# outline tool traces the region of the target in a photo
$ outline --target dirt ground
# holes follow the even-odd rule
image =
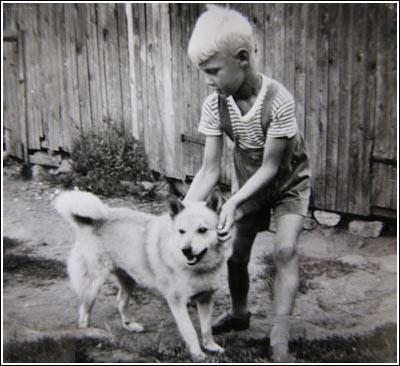
[[[132,334],[122,328],[115,304],[116,287],[110,279],[103,288],[94,308],[92,321],[93,329],[79,331],[76,325],[78,301],[69,286],[65,265],[73,239],[73,230],[57,214],[51,204],[59,189],[41,180],[22,180],[15,165],[7,165],[3,171],[3,325],[3,362],[89,362],[100,363],[119,362],[123,363],[190,362],[165,301],[159,296],[138,288],[132,294],[131,311],[146,328],[144,333]],[[354,236],[344,228],[324,228],[318,225],[314,230],[302,232],[299,249],[300,255],[301,282],[292,322],[292,334],[290,350],[295,363],[397,362],[397,249],[396,234],[387,234],[375,239]],[[209,356],[209,362],[218,363],[233,362],[238,363],[245,362],[270,363],[271,359],[268,335],[271,329],[272,315],[271,289],[274,271],[271,255],[273,243],[273,232],[264,232],[257,237],[250,265],[251,282],[250,305],[252,320],[249,330],[217,336],[216,340],[225,348],[225,356]],[[125,206],[147,212],[160,213],[166,208],[164,202],[144,202],[129,197],[105,200],[110,206]],[[221,290],[217,293],[214,317],[230,307],[226,278],[221,278]],[[198,329],[198,323],[194,308],[190,311]]]

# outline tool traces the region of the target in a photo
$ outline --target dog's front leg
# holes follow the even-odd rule
[[[202,342],[205,349],[210,352],[220,354],[224,353],[224,349],[215,342],[212,335],[212,320],[213,298],[213,294],[214,293],[210,292],[205,294],[197,300],[197,306],[199,317],[202,336]]]
[[[180,333],[194,361],[203,361],[206,359],[206,355],[202,352],[195,329],[189,315],[186,302],[178,295],[175,294],[167,298],[168,303],[177,325]]]

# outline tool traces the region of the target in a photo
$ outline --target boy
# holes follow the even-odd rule
[[[247,298],[249,287],[249,277],[247,268],[253,243],[257,232],[268,229],[271,208],[277,223],[276,239],[273,253],[277,271],[274,287],[274,306],[275,318],[270,338],[274,361],[283,362],[288,360],[289,318],[292,313],[298,286],[297,242],[308,208],[310,192],[309,164],[304,141],[296,126],[294,100],[288,91],[276,81],[257,72],[254,65],[255,48],[251,25],[245,17],[234,10],[212,6],[198,18],[189,43],[188,53],[191,60],[205,73],[208,85],[216,90],[208,96],[203,104],[199,130],[206,135],[203,162],[190,187],[184,201],[205,199],[219,180],[223,136],[225,132],[235,143],[234,154],[235,182],[239,189],[226,201],[221,210],[218,230],[221,240],[226,240],[234,223],[236,228],[233,240],[233,252],[228,262],[228,279],[231,297],[231,312],[222,316],[213,326],[214,334],[249,328],[250,314],[247,307]]]

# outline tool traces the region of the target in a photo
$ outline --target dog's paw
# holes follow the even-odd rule
[[[216,343],[213,341],[211,342],[209,342],[203,345],[205,350],[208,352],[218,354],[222,354],[224,353],[224,349]]]
[[[285,343],[278,343],[272,347],[272,359],[274,363],[283,363],[294,362],[291,356],[288,351],[288,345]]]
[[[136,322],[132,321],[126,321],[124,322],[123,323],[123,327],[129,331],[132,332],[139,333],[144,331],[144,327],[140,324]]]
[[[194,362],[201,362],[205,361],[207,357],[205,353],[200,350],[199,351],[191,352],[191,357]]]

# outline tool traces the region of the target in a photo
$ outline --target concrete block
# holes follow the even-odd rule
[[[340,222],[341,218],[342,217],[338,214],[330,212],[316,210],[313,214],[315,218],[320,225],[331,227],[335,226]]]
[[[59,155],[51,155],[47,153],[40,151],[39,151],[29,156],[29,162],[32,164],[42,165],[54,167],[58,167],[61,161],[61,156]]]
[[[373,238],[379,237],[383,227],[383,222],[377,221],[370,221],[354,220],[350,222],[349,226],[349,230],[351,234],[357,235],[361,237],[375,237]]]

